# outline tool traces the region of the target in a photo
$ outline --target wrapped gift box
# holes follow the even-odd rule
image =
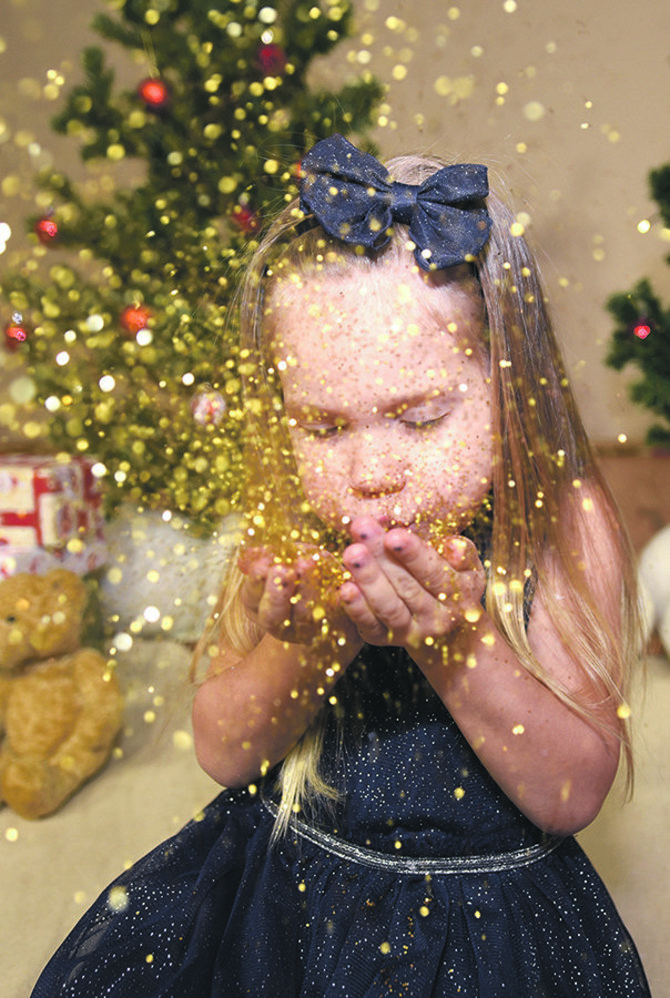
[[[28,455],[0,456],[0,572],[6,575],[18,571],[39,571],[60,565],[79,572],[90,571],[104,562],[104,535],[100,491],[91,470],[93,463],[84,458],[39,457]]]
[[[22,572],[33,574],[45,574],[53,568],[64,568],[77,574],[84,575],[103,566],[108,560],[107,544],[98,539],[82,541],[71,549],[48,550],[37,547],[24,547],[0,544],[0,579]]]

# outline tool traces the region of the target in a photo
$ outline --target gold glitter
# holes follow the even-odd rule
[[[523,111],[524,117],[529,121],[536,122],[542,119],[546,113],[546,108],[540,101],[530,101],[524,106]]]
[[[120,913],[126,910],[129,905],[129,898],[126,888],[122,886],[115,886],[110,889],[107,900],[108,906],[113,912]]]
[[[183,730],[178,730],[173,733],[172,739],[174,747],[180,751],[190,751],[193,745],[193,738],[189,731]]]

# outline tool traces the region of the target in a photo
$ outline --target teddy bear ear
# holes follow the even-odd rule
[[[86,587],[81,577],[66,569],[58,568],[48,572],[44,578],[46,584],[46,588],[49,592],[51,596],[58,593],[62,593],[72,599],[80,599],[85,598],[86,591]]]

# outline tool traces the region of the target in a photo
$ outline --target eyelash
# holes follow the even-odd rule
[[[414,421],[398,418],[398,422],[404,427],[412,431],[429,431],[444,420],[450,413],[444,413],[439,416],[430,419]],[[302,425],[301,430],[312,439],[327,439],[335,437],[347,427],[337,425],[333,426],[319,427],[311,427]]]
[[[399,420],[403,425],[414,430],[429,430],[441,422],[447,417],[448,413],[443,413],[442,415],[429,419],[412,421],[408,420]]]

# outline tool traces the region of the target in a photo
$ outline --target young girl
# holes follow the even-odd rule
[[[623,756],[630,761],[625,688],[638,651],[633,572],[622,528],[592,459],[552,335],[534,261],[505,208],[487,190],[485,168],[400,157],[386,168],[337,135],[316,145],[304,159],[301,206],[291,205],[270,231],[246,276],[241,303],[249,440],[249,510],[244,543],[229,574],[213,630],[200,645],[209,670],[194,702],[197,755],[206,770],[228,788],[193,822],[116,881],[63,944],[36,985],[33,997],[84,996],[381,996],[638,996],[650,994],[636,950],[600,880],[572,836],[596,816]]]

